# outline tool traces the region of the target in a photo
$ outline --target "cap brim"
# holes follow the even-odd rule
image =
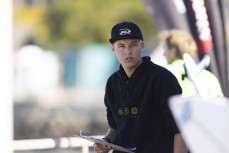
[[[109,39],[109,41],[112,45],[115,41],[121,40],[128,39],[135,39],[144,40],[142,38],[134,37],[124,37],[120,38],[114,39]]]

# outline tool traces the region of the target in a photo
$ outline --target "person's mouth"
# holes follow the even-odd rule
[[[125,60],[128,61],[132,60],[134,58],[130,57],[126,57]]]

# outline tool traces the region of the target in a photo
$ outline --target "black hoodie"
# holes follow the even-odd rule
[[[166,69],[153,63],[149,57],[143,57],[143,62],[134,72],[130,78],[128,78],[122,66],[120,64],[120,69],[109,77],[107,82],[104,101],[107,109],[107,117],[110,128],[117,129],[117,135],[114,143],[123,147],[128,148],[136,147],[136,153],[173,153],[174,134],[179,133],[179,131],[168,106],[168,98],[174,95],[182,94],[181,88],[175,76]],[[114,153],[119,153],[118,151],[114,151]]]

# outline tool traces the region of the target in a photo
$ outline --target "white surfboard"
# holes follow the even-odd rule
[[[187,53],[186,53],[183,55],[184,63],[186,70],[187,76],[190,81],[193,82],[193,83],[196,88],[197,93],[202,97],[206,98],[209,97],[207,92],[205,88],[205,87],[198,83],[198,74],[209,65],[210,61],[210,59],[209,55],[205,55],[201,61],[199,62],[201,63],[196,64],[191,56]]]
[[[229,153],[229,118],[228,120],[229,114],[229,100],[225,98],[205,99],[198,97],[182,98],[179,96],[174,96],[169,101],[169,106],[185,141],[189,148],[192,153]]]

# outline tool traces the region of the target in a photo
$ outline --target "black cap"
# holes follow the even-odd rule
[[[125,39],[138,39],[143,40],[143,38],[141,30],[135,23],[129,22],[122,22],[120,23],[115,25],[112,29],[111,34],[111,38],[109,40],[111,44],[112,42],[112,45],[115,41]]]

